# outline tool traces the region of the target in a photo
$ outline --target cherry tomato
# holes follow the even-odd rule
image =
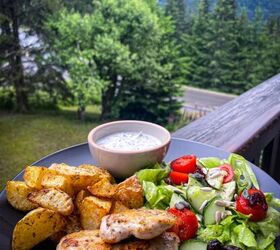
[[[226,174],[228,175],[224,176],[223,183],[227,183],[233,180],[234,176],[234,173],[232,167],[228,164],[224,164],[220,166],[219,169],[224,171],[228,173]]]
[[[181,241],[187,240],[195,237],[198,229],[198,222],[196,216],[193,212],[186,208],[179,210],[175,208],[172,208],[168,209],[168,212],[171,213],[177,217],[177,220],[175,225],[167,231],[173,232],[177,234]]]
[[[176,185],[180,185],[184,183],[188,182],[188,174],[174,171],[171,171],[169,175],[170,178],[172,183]]]
[[[192,155],[185,155],[187,156],[183,156],[172,161],[170,165],[173,170],[178,172],[187,173],[194,173],[196,169],[196,156]]]
[[[250,215],[251,213],[251,218],[250,216],[249,220],[254,221],[259,221],[265,218],[267,213],[268,207],[265,197],[262,191],[258,190],[259,189],[251,188],[253,189],[246,190],[237,198],[236,203],[236,210],[243,214]]]

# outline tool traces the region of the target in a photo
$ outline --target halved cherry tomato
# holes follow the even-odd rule
[[[194,173],[196,169],[196,156],[192,155],[186,155],[172,161],[170,165],[171,169],[172,169],[175,171],[185,173]]]
[[[176,216],[177,218],[176,224],[171,228],[168,231],[176,233],[179,237],[181,241],[187,240],[195,237],[198,229],[198,221],[196,216],[193,212],[186,208],[179,210],[175,208],[172,208],[168,209],[168,212]]]
[[[262,191],[261,191],[257,189],[253,188],[242,192],[243,193],[237,198],[236,203],[236,210],[243,214],[250,215],[251,213],[251,218],[250,216],[249,220],[254,221],[259,221],[265,218],[267,213],[268,207],[265,197]]]
[[[224,164],[220,166],[219,169],[224,171],[228,173],[226,174],[228,175],[224,176],[223,183],[227,183],[233,180],[234,176],[233,168],[228,164]]]
[[[188,182],[188,174],[174,171],[171,171],[169,175],[170,178],[172,183],[176,185],[180,185],[184,183]]]

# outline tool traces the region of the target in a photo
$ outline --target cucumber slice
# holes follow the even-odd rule
[[[203,211],[204,223],[206,225],[211,225],[216,223],[216,221],[215,216],[217,211],[222,212],[226,211],[225,210],[225,207],[219,206],[215,204],[215,201],[221,199],[221,197],[220,196],[216,196],[208,202]]]
[[[201,213],[201,211],[199,211],[199,209],[203,203],[207,200],[210,200],[217,195],[215,190],[207,191],[209,192],[202,191],[200,186],[192,186],[188,188],[187,192],[188,200],[193,208],[198,212]]]
[[[192,240],[188,240],[186,241],[180,246],[179,250],[206,250],[207,248],[207,243],[204,242],[196,239]]]
[[[181,195],[174,193],[173,193],[171,198],[169,206],[171,207],[169,208],[175,207],[175,204],[181,201],[185,201],[185,200]]]
[[[196,186],[203,187],[203,185],[192,176],[190,175],[189,174],[188,187]]]

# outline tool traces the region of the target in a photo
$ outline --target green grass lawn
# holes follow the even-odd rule
[[[38,114],[27,114],[23,115],[19,114],[12,114],[4,112],[0,112],[0,190],[5,186],[6,181],[11,179],[21,170],[27,165],[57,150],[79,143],[85,142],[89,131],[99,123],[97,118],[99,110],[95,107],[89,107],[85,121],[79,121],[76,119],[75,110],[72,108],[65,108],[60,111]]]

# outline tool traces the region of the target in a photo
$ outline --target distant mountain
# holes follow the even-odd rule
[[[276,15],[280,16],[280,0],[237,0],[238,9],[240,10],[243,8],[247,9],[249,17],[252,19],[254,15],[255,10],[259,5],[263,11],[263,14],[266,20],[269,16],[276,16]],[[200,0],[185,0],[186,5],[189,12],[192,13],[196,13]],[[218,0],[209,0],[211,8],[213,9],[214,8],[217,1]],[[166,0],[159,0],[159,4],[165,4]]]

